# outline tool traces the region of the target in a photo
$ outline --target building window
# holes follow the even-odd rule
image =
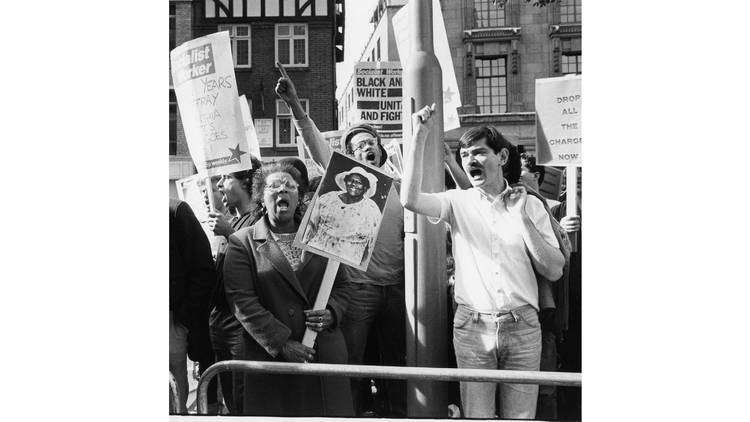
[[[176,28],[176,4],[169,4],[169,35],[170,51],[174,49],[176,46],[175,28]]]
[[[562,39],[561,42],[561,74],[578,74],[582,73],[582,63],[581,38],[573,38],[571,39]]]
[[[501,27],[505,26],[505,7],[493,4],[493,0],[474,0],[474,28],[482,28]]]
[[[559,13],[560,23],[581,23],[581,0],[560,0],[559,9]]]
[[[296,139],[297,134],[296,129],[293,123],[293,116],[291,111],[287,105],[283,100],[277,100],[276,103],[276,147],[289,147],[296,146]],[[300,99],[302,105],[306,113],[309,111],[307,99]]]
[[[475,59],[476,90],[477,104],[480,113],[484,114],[491,113],[505,113],[507,110],[507,89],[506,56],[476,56]]]
[[[292,67],[303,67],[308,65],[308,32],[306,24],[276,24],[276,59],[283,64]]]
[[[247,68],[251,67],[251,36],[250,25],[220,25],[217,31],[228,31],[231,39],[231,47],[233,58],[235,68]]]
[[[177,103],[175,94],[173,89],[169,89],[169,155],[172,156],[177,155]]]
[[[380,39],[378,39],[376,43],[376,50],[377,52],[376,57],[377,61],[381,61],[381,48]]]

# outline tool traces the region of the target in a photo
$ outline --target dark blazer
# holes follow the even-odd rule
[[[326,258],[308,253],[296,273],[291,267],[277,243],[273,240],[266,216],[251,227],[242,229],[230,235],[223,270],[226,295],[231,309],[250,337],[246,352],[248,360],[283,361],[281,350],[287,339],[301,341],[306,328],[304,310],[311,309],[318,293],[327,262]],[[299,416],[353,416],[350,385],[347,378],[282,375],[247,375],[245,379],[244,413],[252,415]],[[327,307],[332,311],[336,322],[331,328],[318,334],[316,345],[316,362],[347,364],[347,351],[343,336],[338,324],[342,320],[350,294],[350,286],[342,265],[338,271]]]
[[[170,198],[169,230],[169,256],[170,270],[169,275],[170,311],[173,311],[175,321],[185,326],[190,330],[195,330],[205,324],[207,331],[207,318],[210,298],[216,282],[216,273],[209,242],[199,222],[188,204],[177,199]]]

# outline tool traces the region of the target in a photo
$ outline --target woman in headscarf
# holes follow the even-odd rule
[[[374,242],[382,212],[371,198],[377,190],[377,177],[360,166],[355,166],[351,170],[340,173],[335,177],[335,182],[342,191],[332,191],[319,196],[315,202],[306,232],[303,238],[308,245],[339,257],[357,266],[361,264],[366,257]]]
[[[255,175],[253,183],[253,198],[257,203],[255,210],[258,220],[252,227],[242,229],[230,236],[224,266],[224,280],[228,302],[236,317],[242,325],[248,338],[246,357],[251,360],[297,362],[347,363],[347,352],[343,336],[339,327],[349,298],[349,284],[342,266],[337,273],[326,309],[310,310],[318,294],[327,262],[325,258],[312,254],[304,254],[292,244],[302,216],[299,209],[301,179],[298,171],[290,165],[265,165]],[[350,386],[347,378],[288,375],[253,374],[245,376],[244,414],[253,415],[286,416],[353,416]],[[307,327],[318,333],[316,348],[310,348],[300,343]]]

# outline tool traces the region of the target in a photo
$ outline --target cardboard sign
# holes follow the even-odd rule
[[[402,70],[399,62],[360,62],[355,64],[354,121],[369,124],[375,128],[382,138],[401,138],[402,134]]]
[[[258,142],[259,147],[273,147],[273,119],[254,119],[256,134]]]
[[[345,264],[363,271],[367,270],[383,216],[383,212],[393,179],[379,169],[357,161],[338,152],[333,152],[324,176],[303,218],[294,241],[294,246]]]
[[[171,70],[175,93],[191,157],[199,173],[204,177],[250,169],[252,168],[239,101],[228,32],[227,31],[212,34],[186,42],[170,52]]]
[[[307,169],[308,175],[308,179],[313,179],[314,177],[323,176],[324,172],[323,168],[315,162],[312,158],[311,154],[307,145],[301,136],[297,136],[297,144],[298,156],[305,164]]]
[[[454,68],[441,8],[439,0],[433,0],[433,35],[434,53],[440,64],[442,72],[443,112],[444,132],[461,127],[457,110],[462,104]],[[411,56],[411,21],[410,17],[411,7],[407,5],[399,10],[392,18],[393,28],[396,39],[396,44],[402,65],[406,66],[407,59]]]
[[[580,75],[553,78],[537,79],[536,83],[535,100],[537,136],[536,140],[537,160],[538,165],[555,166],[581,166],[581,147],[582,143],[581,130],[581,79]]]
[[[261,155],[257,137],[248,101],[244,95],[239,97],[239,102],[242,115],[245,132],[249,150],[251,154],[260,159]]]
[[[175,181],[178,197],[181,200],[185,201],[191,208],[196,217],[201,224],[204,232],[210,243],[213,256],[215,257],[220,246],[225,242],[223,236],[216,236],[209,228],[207,224],[209,207],[206,203],[205,183],[207,179],[199,175],[195,174]],[[217,191],[216,186],[212,191]]]

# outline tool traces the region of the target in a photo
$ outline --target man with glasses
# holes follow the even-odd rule
[[[383,218],[367,271],[346,267],[350,281],[353,285],[352,294],[342,325],[351,364],[362,364],[369,332],[376,329],[381,364],[404,367],[406,358],[405,345],[404,255],[403,248],[403,209],[399,202],[399,181],[394,181],[386,202]],[[277,63],[281,76],[275,89],[278,96],[286,102],[293,114],[296,128],[309,148],[312,158],[325,168],[330,160],[332,149],[303,108],[294,85],[281,64]],[[342,135],[346,154],[359,161],[385,170],[387,154],[381,143],[380,136],[374,128],[365,124],[357,124],[346,129]],[[406,383],[402,380],[390,380],[384,383],[386,405],[385,416],[406,416]],[[352,379],[355,412],[362,414],[365,410],[362,401],[363,392],[361,380]]]

